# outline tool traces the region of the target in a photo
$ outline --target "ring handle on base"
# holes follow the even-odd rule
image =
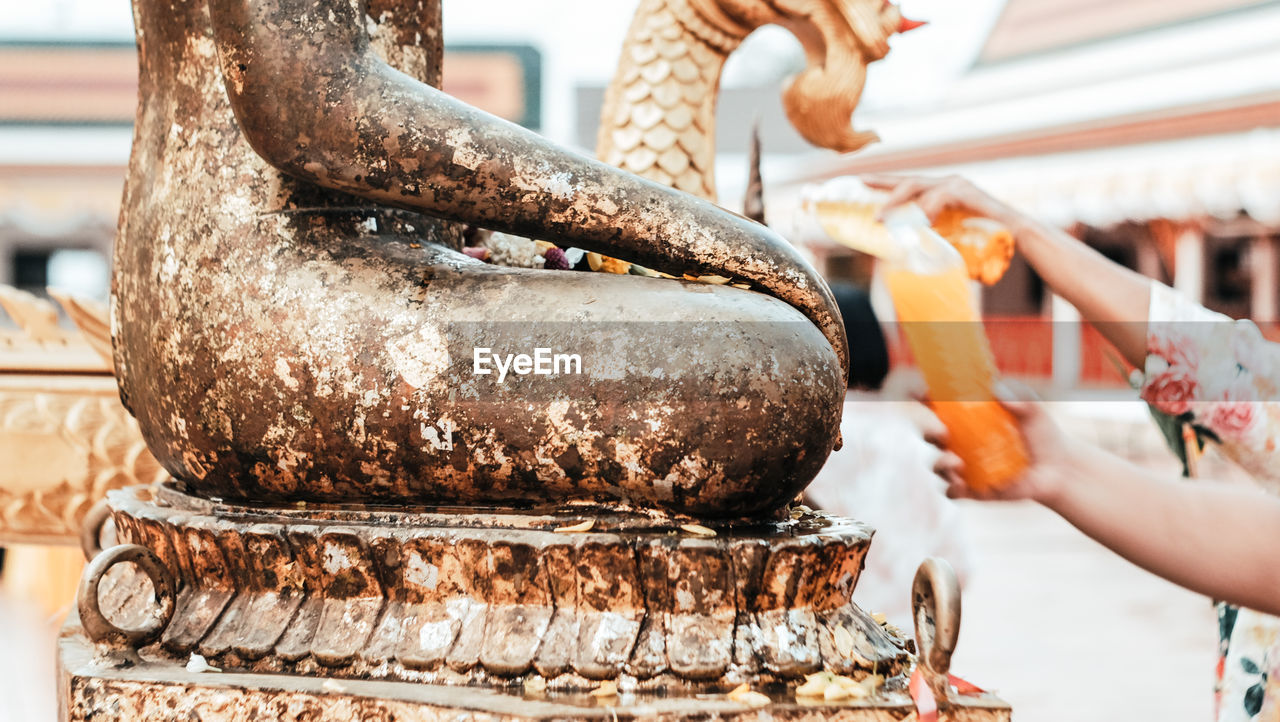
[[[120,544],[103,550],[93,557],[86,567],[77,590],[77,604],[81,624],[87,636],[94,642],[119,644],[135,648],[143,646],[158,638],[172,618],[175,607],[175,587],[172,573],[152,550],[136,544]],[[135,629],[121,628],[106,618],[100,609],[99,587],[106,572],[115,564],[131,562],[150,579],[158,607],[157,613],[150,616],[145,625]]]
[[[956,649],[961,617],[961,595],[958,580],[952,566],[941,558],[929,557],[918,568],[912,587],[912,604],[919,663],[925,674],[926,680],[938,703],[944,703],[948,699],[949,683],[948,676],[952,655]]]

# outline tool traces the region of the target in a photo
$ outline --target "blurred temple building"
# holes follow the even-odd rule
[[[50,285],[72,285],[89,295],[105,295],[109,252],[115,229],[130,141],[137,86],[137,64],[133,46],[108,42],[63,43],[5,42],[0,43],[0,281],[35,291]]]
[[[1214,310],[1259,321],[1270,333],[1280,314],[1280,257],[1280,72],[1280,3],[1275,0],[1113,0],[1083,3],[1071,0],[1007,0],[975,61],[933,106],[866,114],[860,125],[879,131],[883,142],[852,156],[798,157],[785,171],[766,178],[767,204],[774,216],[794,207],[801,187],[833,177],[874,172],[963,175],[1004,200],[1072,232],[1114,260],[1172,285]],[[1005,278],[983,292],[986,317],[1026,322],[987,324],[1000,363],[1034,377],[1051,371],[1059,384],[1120,379],[1091,331],[1073,323],[1044,323],[1077,319],[1071,306],[1053,299],[1026,264],[1017,259]],[[829,244],[816,247],[830,275],[840,276],[859,266],[853,252]]]

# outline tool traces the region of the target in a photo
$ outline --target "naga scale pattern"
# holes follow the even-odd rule
[[[724,62],[741,40],[707,24],[685,0],[642,0],[627,36],[615,78],[606,91],[597,147],[597,157],[622,169],[706,199],[715,199],[714,171],[716,98]]]

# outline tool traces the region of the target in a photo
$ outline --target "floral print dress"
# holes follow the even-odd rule
[[[1200,435],[1219,444],[1222,453],[1246,470],[1267,491],[1280,495],[1280,402],[1280,359],[1280,344],[1268,342],[1251,321],[1238,321],[1208,310],[1160,283],[1152,285],[1142,397],[1159,411],[1191,424]],[[1280,618],[1219,603],[1220,648],[1217,722],[1280,721]]]

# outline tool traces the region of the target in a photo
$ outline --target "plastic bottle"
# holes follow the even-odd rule
[[[1016,479],[1029,463],[1021,433],[1011,415],[996,401],[993,391],[996,375],[995,363],[970,289],[970,276],[961,254],[931,229],[927,218],[918,207],[908,206],[891,213],[885,224],[896,250],[883,270],[885,282],[914,356],[927,384],[931,407],[949,431],[948,447],[964,461],[964,481],[974,490],[1001,488]]]
[[[841,244],[886,260],[893,260],[896,251],[894,243],[886,227],[875,218],[888,198],[888,193],[870,188],[854,177],[843,177],[806,189],[801,205],[828,237]],[[1014,253],[1014,240],[1011,232],[997,221],[977,216],[957,208],[945,208],[933,222],[932,228],[960,252],[970,277],[989,285],[998,281],[1008,267]]]

